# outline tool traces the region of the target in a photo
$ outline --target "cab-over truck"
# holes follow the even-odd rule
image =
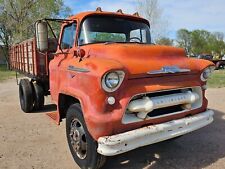
[[[62,22],[60,35],[58,42],[49,38],[48,34],[51,27],[47,18],[36,22],[35,35],[34,37],[11,47],[10,54],[11,68],[24,74],[29,78],[21,79],[19,85],[19,96],[21,108],[24,112],[30,112],[44,108],[44,96],[51,95],[52,100],[57,106],[57,111],[48,114],[58,124],[66,117],[66,133],[69,147],[75,161],[83,169],[97,169],[103,166],[106,156],[114,156],[141,147],[177,137],[186,134],[210,124],[213,120],[213,111],[207,109],[208,102],[205,96],[205,92],[207,88],[207,80],[214,68],[214,64],[210,61],[190,58],[186,56],[185,50],[178,48],[152,44],[150,33],[150,25],[148,21],[137,14],[132,15],[124,14],[120,9],[116,12],[103,12],[99,7],[96,11],[81,13],[64,20],[59,20]]]

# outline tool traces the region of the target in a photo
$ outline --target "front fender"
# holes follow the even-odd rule
[[[114,121],[119,120],[111,114],[113,113],[108,112],[107,105],[107,98],[110,94],[106,92],[102,89],[101,82],[103,75],[107,72],[111,70],[124,70],[123,66],[118,62],[113,60],[107,59],[92,58],[88,59],[84,59],[78,67],[88,71],[82,72],[70,70],[65,71],[64,75],[61,75],[63,79],[60,83],[59,93],[63,93],[63,94],[71,96],[79,100],[81,104],[82,109],[84,118],[89,132],[96,141],[98,137],[107,134],[112,133]],[[70,62],[70,66],[77,66]]]

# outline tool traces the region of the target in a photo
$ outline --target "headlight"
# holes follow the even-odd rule
[[[114,71],[112,72],[106,73],[103,77],[102,82],[102,86],[105,91],[109,92],[113,92],[117,90],[121,84],[124,78],[125,74],[123,71]]]
[[[202,73],[200,77],[203,82],[207,81],[207,80],[215,69],[215,66],[210,66],[206,68]]]
[[[105,83],[108,88],[112,89],[118,86],[119,82],[120,81],[119,76],[117,72],[110,72],[112,73],[108,73],[105,78]]]

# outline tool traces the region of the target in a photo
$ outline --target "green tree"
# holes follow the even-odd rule
[[[211,50],[213,53],[214,54],[218,56],[224,55],[225,51],[225,48],[224,35],[222,32],[214,32],[211,36],[211,38],[209,42]]]
[[[183,48],[186,49],[186,50],[189,54],[191,51],[191,41],[192,43],[191,38],[191,32],[186,29],[181,29],[177,31],[177,40],[178,46]]]
[[[36,20],[44,18],[53,18],[64,17],[70,14],[71,9],[64,5],[63,0],[0,0],[0,44],[4,46],[6,51],[4,53],[8,53],[9,46],[13,43],[17,43],[27,38],[27,32],[28,32],[27,28],[35,22]]]
[[[160,45],[173,46],[173,40],[169,38],[163,37],[161,38],[160,38],[155,42]]]
[[[9,67],[8,62],[9,64],[8,55],[9,47],[12,43],[12,33],[11,29],[7,26],[7,20],[5,15],[0,15],[0,47],[2,51],[7,64]]]
[[[221,40],[222,36],[217,36],[217,34],[212,33],[205,30],[195,30],[191,33],[192,41],[192,51],[197,54],[206,53],[211,54],[215,54],[220,55],[221,53],[224,49],[224,45],[225,45],[223,40],[222,38]]]
[[[224,34],[220,32],[216,32],[212,33],[208,31],[204,30],[197,30],[189,31],[185,29],[182,29],[177,32],[177,42],[179,47],[181,47],[185,48],[188,52],[190,54],[196,54],[194,55],[203,54],[212,54],[218,56],[224,54],[225,50]]]
[[[192,52],[196,54],[209,53],[211,53],[211,50],[208,42],[211,37],[210,32],[203,30],[195,30],[191,32],[192,46]]]

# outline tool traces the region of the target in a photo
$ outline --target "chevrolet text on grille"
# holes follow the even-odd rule
[[[155,109],[156,109],[173,106],[176,105],[182,105],[185,107],[190,107],[192,106],[190,105],[199,99],[199,95],[196,93],[189,91],[187,91],[187,92],[175,94],[168,95],[155,97],[149,98],[151,97],[144,97],[141,99],[135,100],[130,102],[128,108],[129,111],[133,113],[135,113],[136,112],[138,117],[142,119],[144,119],[148,116],[146,115]]]

